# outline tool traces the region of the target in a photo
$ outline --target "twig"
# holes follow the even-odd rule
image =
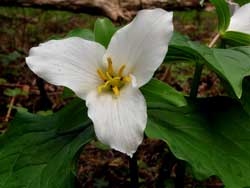
[[[16,84],[8,83],[3,83],[5,84],[0,84],[0,87],[18,87],[22,88],[26,86],[25,84],[21,84],[15,83]]]
[[[168,65],[170,66],[166,66],[166,68],[161,78],[160,79],[161,81],[165,81],[169,76],[170,78],[171,72],[171,65],[173,64]]]
[[[4,121],[7,122],[8,122],[10,117],[11,113],[15,100],[15,96],[11,97],[11,99],[8,109],[6,116]]]
[[[212,48],[217,41],[220,37],[220,33],[217,33],[210,43],[209,43],[208,47],[211,48]]]

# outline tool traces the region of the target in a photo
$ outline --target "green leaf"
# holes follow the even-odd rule
[[[78,28],[73,30],[72,30],[65,36],[68,37],[79,37],[87,40],[94,41],[95,35],[94,37],[94,33],[90,30],[88,29],[84,29]]]
[[[239,103],[228,98],[222,97],[217,98],[213,98],[200,100],[194,107],[190,105],[182,108],[166,106],[166,108],[156,109],[157,108],[148,109],[149,120],[146,130],[146,134],[148,137],[161,139],[167,143],[174,154],[177,158],[187,161],[192,167],[193,172],[196,178],[203,179],[213,175],[219,176],[227,188],[242,188],[250,185],[250,172],[249,168],[250,164],[250,118],[244,111]]]
[[[47,40],[59,40],[64,38],[60,35],[52,35],[50,36],[49,36]]]
[[[237,3],[241,6],[247,3],[250,3],[250,0],[235,0],[233,1]]]
[[[38,115],[45,116],[52,115],[53,113],[53,111],[51,110],[47,110],[45,111],[41,110],[35,113]]]
[[[16,117],[11,123],[9,130],[4,134],[0,136],[0,188],[19,188],[23,187],[28,188],[75,188],[76,178],[74,174],[76,162],[73,160],[80,149],[84,145],[94,138],[94,132],[90,122],[84,123],[82,120],[79,122],[80,117],[83,117],[86,113],[83,103],[79,100],[72,103],[59,112],[47,117],[25,113],[17,113]],[[69,131],[65,128],[63,133],[58,129],[62,127],[72,127]]]
[[[117,29],[110,20],[106,18],[101,18],[103,19],[97,19],[97,21],[95,23],[94,29],[95,41],[101,44],[105,47],[107,48],[108,45],[113,35],[116,31]]]
[[[250,115],[250,85],[249,74],[248,76],[244,78],[242,85],[242,96],[240,100],[239,100],[243,106],[243,107],[248,114]],[[234,47],[233,49],[242,53],[243,53],[250,58],[250,46],[243,46],[241,47]],[[250,63],[249,59],[246,63]]]
[[[7,80],[3,78],[0,78],[0,84],[6,84],[7,82]]]
[[[188,37],[180,34],[180,33],[175,32],[173,35],[169,44],[169,47],[167,55],[165,58],[164,62],[168,62],[179,61],[184,62],[182,61],[192,62],[196,62],[202,60],[203,58],[199,51],[199,48],[201,51],[202,47],[204,51],[209,49],[205,46],[201,45],[198,43],[190,41]]]
[[[230,31],[226,31],[228,32],[225,32],[222,36],[226,43],[232,46],[250,46],[250,35],[245,33]]]
[[[216,10],[218,18],[219,23],[218,28],[220,33],[224,33],[225,32],[229,25],[231,16],[229,7],[226,1],[224,0],[210,0],[210,1],[216,8]]]
[[[64,109],[62,110],[67,111],[63,113],[69,113],[69,115],[70,117],[64,116],[66,117],[61,117],[61,119],[64,123],[59,127],[58,128],[58,133],[63,134],[68,132],[77,130],[89,125],[92,124],[90,119],[88,117],[87,112],[87,108],[85,104],[85,102],[78,98],[77,98],[70,105],[69,104],[65,110]],[[72,118],[71,113],[71,112],[75,112],[77,115]],[[72,120],[73,118],[75,123],[74,123],[72,127]]]
[[[4,90],[4,94],[8,96],[11,96],[12,97],[20,95],[21,96],[27,96],[28,94],[28,92],[21,90],[23,89],[18,88],[10,89],[8,88]]]
[[[21,113],[24,112],[22,113],[27,112],[28,112],[28,109],[24,107],[20,106],[12,106],[12,109],[14,109]],[[11,106],[8,104],[7,107],[8,108]]]
[[[104,144],[101,142],[97,140],[95,141],[93,141],[92,144],[97,148],[101,150],[108,150],[111,148],[109,146]]]
[[[66,87],[65,86],[62,94],[61,97],[64,99],[71,97],[74,97],[75,95],[75,93],[70,89]]]
[[[250,74],[250,47],[242,47],[230,49],[219,49],[213,48],[211,49],[205,46],[195,42],[190,41],[187,37],[182,36],[179,34],[174,34],[174,35],[170,43],[169,50],[167,55],[165,59],[166,62],[179,61],[196,62],[200,63],[205,64],[218,74],[218,76],[229,84],[238,98],[240,98],[242,94],[242,82],[244,78]]]
[[[148,108],[153,107],[157,107],[159,108],[164,102],[170,105],[178,106],[179,107],[187,105],[186,99],[185,98],[183,94],[177,91],[173,88],[168,85],[167,84],[155,79],[152,79],[149,83],[144,86],[141,90],[143,94],[146,99]],[[155,100],[158,101],[160,102],[158,103],[156,103]]]
[[[250,57],[244,53],[241,52],[236,50],[230,49],[212,49],[211,51],[211,55],[209,55],[205,56],[205,58],[208,63],[220,76],[222,78],[224,77],[225,80],[228,81],[234,91],[235,95],[239,98],[241,98],[242,94],[242,84],[244,77],[250,75]]]
[[[21,58],[23,56],[17,51],[13,51],[15,52],[10,53],[6,55],[7,54],[0,54],[0,63],[8,64],[13,62]]]

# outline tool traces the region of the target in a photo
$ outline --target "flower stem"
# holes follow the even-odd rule
[[[131,188],[139,188],[138,175],[138,167],[137,163],[136,154],[134,154],[132,158],[129,158],[129,162],[130,174],[131,184]]]
[[[199,85],[200,80],[203,67],[203,64],[202,64],[198,62],[196,64],[194,77],[192,83],[191,89],[190,96],[191,99],[195,99],[197,97]]]
[[[196,64],[194,77],[191,88],[190,97],[191,99],[195,99],[197,97],[199,85],[200,80],[203,67],[203,64],[202,64],[198,62]],[[216,43],[220,37],[220,33],[217,33],[215,36],[208,45],[209,48],[212,48]]]
[[[174,183],[175,181],[175,187],[178,188],[183,188],[185,185],[184,186],[185,182],[185,177],[186,163],[183,161],[179,161],[176,168],[176,177]]]

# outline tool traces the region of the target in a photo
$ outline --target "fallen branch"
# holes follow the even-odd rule
[[[182,10],[196,8],[200,7],[199,0],[191,0],[193,1],[181,0],[178,1],[174,0],[0,0],[0,6],[14,6],[29,7],[47,9],[53,9],[66,10],[74,12],[79,12],[86,13],[94,15],[103,15],[108,17],[115,21],[119,19],[129,20],[135,15],[138,10],[146,8],[152,8],[159,7],[164,9],[173,10]]]

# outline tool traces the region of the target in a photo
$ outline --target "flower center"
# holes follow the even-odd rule
[[[125,64],[122,64],[118,71],[117,75],[114,71],[112,63],[112,60],[109,56],[107,59],[108,63],[108,67],[105,73],[103,70],[99,69],[97,69],[97,72],[99,76],[104,83],[98,86],[98,93],[100,93],[104,91],[109,91],[113,92],[115,96],[119,96],[120,92],[120,89],[127,83],[131,82],[131,78],[128,74],[128,76],[123,76],[123,72],[126,66]]]

